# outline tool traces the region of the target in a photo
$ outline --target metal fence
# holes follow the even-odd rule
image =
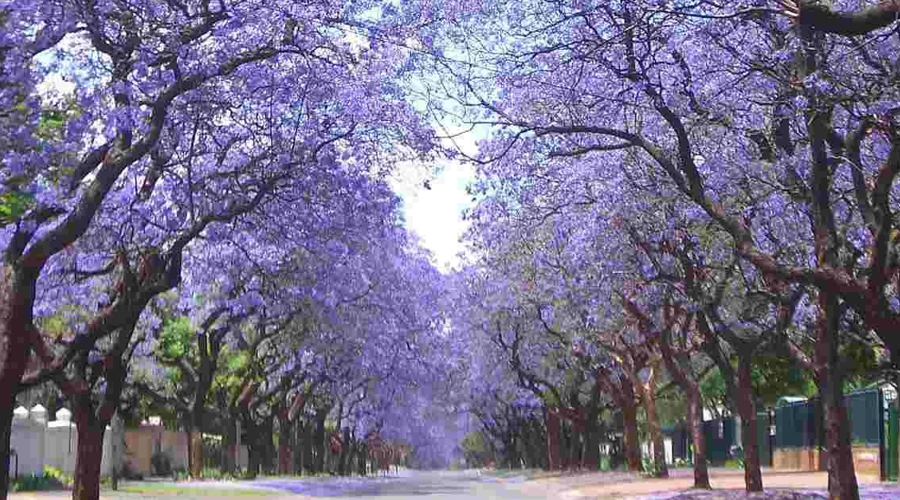
[[[825,445],[825,436],[823,420],[824,414],[821,403],[817,398],[776,407],[775,412],[776,438],[774,445],[778,448],[817,448]],[[851,439],[854,445],[878,446],[881,442],[881,430],[883,398],[878,388],[846,394],[844,397],[851,428]]]
[[[732,447],[738,445],[736,441],[736,423],[734,418],[723,418],[714,420],[703,422],[706,447],[706,458],[712,465],[717,466],[724,465],[727,460],[732,458],[731,453]]]

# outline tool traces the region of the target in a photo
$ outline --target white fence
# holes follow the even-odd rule
[[[30,410],[20,407],[14,410],[10,450],[10,473],[22,475],[30,473],[41,474],[45,466],[57,467],[70,476],[74,473],[77,447],[77,427],[71,420],[71,414],[66,408],[56,412],[56,421],[47,422],[47,411],[41,405],[37,405]],[[103,457],[101,464],[101,475],[111,475],[112,442],[109,430],[104,434]]]
[[[71,420],[71,412],[66,409],[56,411],[56,421],[47,421],[47,410],[39,404],[29,410],[23,407],[14,409],[10,451],[10,474],[42,474],[45,466],[57,467],[68,475],[74,475],[77,450],[77,426]],[[176,470],[188,470],[188,437],[186,433],[168,430],[151,418],[151,423],[144,422],[138,427],[120,431],[121,446],[120,467],[126,466],[131,473],[149,476],[153,473],[152,458],[155,453],[163,453],[171,459],[171,467]],[[101,475],[108,476],[112,474],[113,461],[113,433],[108,426],[104,436]],[[249,454],[246,446],[239,446],[238,467],[247,469],[249,461]]]

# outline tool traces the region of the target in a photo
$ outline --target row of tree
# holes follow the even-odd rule
[[[73,499],[98,499],[104,430],[118,411],[137,419],[154,414],[191,433],[191,473],[202,474],[204,433],[221,434],[226,445],[237,441],[235,421],[246,431],[251,473],[270,468],[275,440],[281,448],[279,470],[350,472],[353,461],[389,463],[417,446],[422,463],[438,461],[448,450],[422,448],[442,432],[442,418],[426,419],[422,402],[452,395],[440,374],[452,371],[443,355],[446,336],[439,308],[443,280],[426,253],[404,229],[399,200],[387,183],[399,162],[429,160],[437,149],[433,131],[407,100],[408,54],[390,43],[384,32],[403,40],[411,26],[403,16],[376,2],[112,0],[19,0],[0,5],[0,318],[0,407],[7,408],[51,383],[72,410],[79,434]],[[0,451],[9,450],[12,413],[0,414]],[[0,460],[0,491],[5,497],[9,486],[8,460]],[[332,439],[339,459],[325,463]],[[233,472],[234,456],[223,467]]]
[[[434,29],[426,42],[445,57],[418,59],[423,71],[443,75],[429,91],[441,97],[430,102],[433,115],[463,121],[484,138],[475,161],[480,167],[469,239],[472,260],[456,277],[456,298],[466,311],[453,323],[486,353],[473,360],[472,382],[493,389],[476,404],[485,434],[517,464],[517,453],[544,439],[524,437],[535,421],[544,422],[548,460],[537,465],[595,467],[599,416],[607,407],[621,414],[626,462],[638,470],[638,417],[640,407],[654,451],[652,471],[666,476],[658,400],[661,387],[678,387],[693,441],[695,487],[709,488],[702,421],[705,376],[714,371],[725,385],[727,407],[741,418],[747,491],[763,489],[756,437],[761,396],[760,377],[780,377],[766,359],[787,359],[811,378],[823,403],[830,498],[858,499],[847,414],[842,395],[848,380],[860,372],[893,377],[900,346],[900,286],[896,179],[900,168],[900,97],[897,84],[900,52],[895,32],[896,2],[884,2],[860,13],[846,12],[853,2],[835,2],[836,6],[790,2],[770,8],[756,1],[720,3],[676,1],[482,3]],[[560,450],[560,442],[587,443],[583,451]]]

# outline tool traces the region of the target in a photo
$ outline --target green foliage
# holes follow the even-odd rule
[[[761,353],[753,358],[752,376],[755,394],[765,407],[775,406],[779,398],[786,395],[799,395],[807,397],[813,396],[816,392],[816,388],[810,376],[798,365],[794,359],[788,356],[781,356],[774,353]]]
[[[180,358],[188,355],[192,346],[193,330],[189,317],[181,316],[167,322],[161,334],[159,341],[159,354],[165,358],[174,359]]]
[[[671,426],[684,421],[687,411],[687,401],[683,394],[680,390],[670,390],[666,392],[665,397],[661,398],[657,401],[657,412],[661,423],[664,427]]]
[[[38,474],[30,473],[16,478],[12,478],[10,484],[10,491],[15,492],[38,491],[59,490],[71,487],[75,483],[72,477],[64,474],[59,468],[45,466],[42,474]]]
[[[727,459],[724,465],[726,468],[744,470],[744,459]]]
[[[6,193],[0,193],[0,226],[8,224],[18,219],[33,206],[34,198],[29,194],[14,190]]]

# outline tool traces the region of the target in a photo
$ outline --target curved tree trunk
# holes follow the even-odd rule
[[[743,445],[745,465],[745,486],[747,492],[756,492],[764,490],[761,473],[761,465],[758,442],[758,428],[756,407],[753,397],[751,374],[751,357],[747,353],[738,357],[738,407],[741,420]]]

